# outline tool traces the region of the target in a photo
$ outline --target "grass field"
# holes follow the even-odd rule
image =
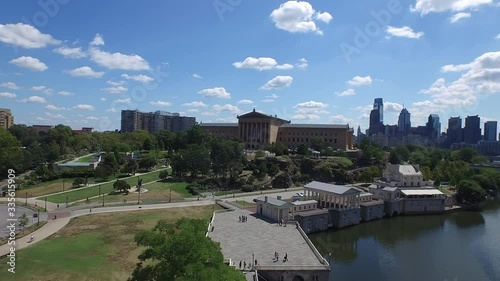
[[[28,192],[28,197],[36,197],[50,194],[63,191],[63,179],[59,179],[50,181],[31,186],[23,186],[22,189],[16,192],[16,196],[25,198],[26,192]],[[72,184],[75,178],[65,178],[64,181],[64,189],[67,190],[71,189]]]
[[[47,197],[47,200],[54,203],[62,203],[66,202],[66,197],[68,197],[68,202],[72,202],[100,195],[99,194],[99,186],[92,186],[94,187],[76,189],[71,192],[53,195]],[[139,176],[135,176],[124,180],[132,186],[137,186],[138,178],[142,179],[142,184],[154,181],[159,179],[159,174],[162,170],[159,170],[152,173],[144,175]],[[108,183],[100,185],[101,194],[107,194],[114,190],[113,187],[113,182]]]
[[[141,251],[134,242],[134,235],[141,230],[148,230],[153,228],[159,219],[173,222],[183,217],[209,219],[214,209],[219,211],[220,207],[211,205],[197,207],[115,213],[93,215],[80,217],[72,219],[68,225],[51,237],[32,246],[16,252],[17,256],[15,276],[9,278],[9,280],[37,281],[47,281],[51,280],[66,281],[74,280],[85,281],[97,280],[104,281],[126,280],[130,275],[138,261],[137,257]],[[0,259],[0,279],[6,278],[8,266],[5,259]]]
[[[92,155],[88,155],[84,157],[78,159],[76,162],[85,162],[87,163],[91,161],[95,158],[95,156],[93,153]]]
[[[143,186],[143,188],[149,191],[145,193],[141,193],[140,198],[145,200],[147,199],[167,201],[171,198],[173,200],[181,198],[189,198],[194,196],[188,192],[186,188],[188,184],[184,182],[175,183],[155,182],[150,184]],[[137,201],[138,197],[138,193],[130,193],[127,195],[119,193],[121,194],[109,195],[104,198],[104,202],[122,202],[124,199],[128,202],[133,201]],[[170,189],[172,191],[170,194]]]

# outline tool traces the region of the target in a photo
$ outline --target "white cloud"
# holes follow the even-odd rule
[[[104,102],[108,100],[107,99],[103,97],[101,97],[100,100]]]
[[[123,81],[110,81],[110,80],[106,82],[108,84],[115,87],[118,86],[124,85],[127,82]]]
[[[294,79],[290,76],[277,76],[272,79],[268,81],[265,85],[261,87],[261,89],[268,90],[276,89],[277,88],[288,87],[292,84],[293,80]]]
[[[94,71],[91,67],[85,66],[70,70],[69,73],[69,74],[75,77],[80,77],[97,78],[101,78],[104,74],[104,72],[100,72]]]
[[[20,102],[25,103],[46,103],[46,102],[45,98],[38,96],[30,96],[30,97],[20,100]]]
[[[398,103],[390,102],[386,102],[388,101],[384,102],[384,111],[390,112],[394,112],[399,113],[403,109],[403,105]]]
[[[127,98],[123,99],[117,99],[112,102],[116,103],[120,103],[127,104],[131,103],[131,98]]]
[[[15,84],[17,83],[11,82],[6,82],[0,85],[1,86],[5,88],[7,88],[11,90],[17,90],[21,88]]]
[[[462,19],[466,18],[470,18],[471,16],[471,14],[469,13],[462,12],[455,14],[449,18],[450,23],[454,23]]]
[[[135,81],[139,82],[144,83],[146,84],[151,82],[154,81],[154,78],[151,77],[146,75],[141,74],[137,75],[131,75],[123,74],[120,76],[126,79]]]
[[[0,98],[16,98],[16,94],[7,92],[0,92]]]
[[[353,86],[358,86],[369,85],[372,83],[372,79],[371,76],[367,76],[363,77],[359,76],[356,76],[351,79],[351,80],[345,82]]]
[[[337,96],[341,96],[339,97],[346,96],[354,95],[356,94],[354,89],[349,89],[347,90],[346,90],[342,92],[337,94]]]
[[[202,90],[197,93],[200,94],[201,94],[206,97],[213,97],[218,98],[227,99],[231,98],[231,94],[229,92],[228,93],[224,87],[214,87],[216,88],[211,88]]]
[[[323,109],[328,107],[328,104],[322,103],[324,102],[310,101],[306,101],[308,102],[303,102],[298,104],[293,107],[296,108],[310,108],[319,109]]]
[[[49,112],[45,112],[45,116],[46,115],[51,118],[56,119],[66,119],[66,117],[64,115],[60,114],[53,114]]]
[[[320,118],[320,116],[313,114],[297,114],[291,117],[292,120],[319,120]]]
[[[85,118],[88,120],[99,120],[99,118],[94,116],[89,116]]]
[[[307,69],[308,65],[308,61],[304,58],[300,58],[302,59],[299,59],[297,65],[296,63],[297,68],[304,70]]]
[[[279,96],[275,94],[271,94],[271,95],[266,96],[266,98],[271,99],[278,99],[279,97]]]
[[[409,8],[413,12],[419,12],[424,15],[434,12],[445,12],[450,11],[455,12],[459,12],[467,10],[472,10],[484,5],[492,4],[494,0],[417,0],[415,6]]]
[[[42,91],[46,89],[46,86],[33,86],[31,89],[31,90],[36,91]]]
[[[194,78],[202,79],[203,77],[198,74],[197,75],[196,73],[191,76]]]
[[[102,90],[112,94],[118,94],[123,93],[128,91],[128,88],[127,88],[123,86],[114,86],[116,87],[111,87],[103,88]]]
[[[35,119],[38,121],[48,121],[48,119],[41,117],[36,117]]]
[[[65,107],[60,107],[53,105],[49,105],[45,106],[45,109],[50,110],[57,111],[61,110],[65,110]]]
[[[329,117],[329,123],[338,124],[347,124],[352,123],[352,119],[346,117],[342,115],[334,115]]]
[[[313,32],[322,36],[323,32],[316,26],[315,19],[327,23],[333,18],[328,12],[320,13],[315,11],[310,3],[303,1],[288,1],[281,4],[279,8],[273,11],[270,16],[275,24],[276,28],[284,30],[292,33],[301,32],[299,33]]]
[[[9,63],[13,64],[19,67],[25,68],[34,71],[44,71],[48,69],[47,65],[36,58],[34,58],[30,56],[24,56],[17,58],[10,61]]]
[[[213,110],[217,113],[224,112],[229,112],[235,114],[240,114],[242,111],[236,106],[230,104],[220,105],[217,104],[212,106]]]
[[[65,96],[71,96],[75,95],[74,93],[66,91],[61,91],[57,93],[58,95]]]
[[[154,101],[149,103],[152,105],[162,107],[167,107],[173,105],[169,102],[163,101]]]
[[[399,27],[387,26],[386,30],[387,34],[386,38],[395,37],[401,37],[413,39],[418,39],[423,36],[424,36],[424,32],[414,32],[413,29],[407,26]]]
[[[182,106],[195,107],[207,107],[208,105],[200,101],[192,101],[194,102],[186,103],[182,104]]]
[[[289,69],[293,69],[293,65],[287,64],[279,65],[275,59],[274,58],[266,57],[261,57],[257,58],[253,57],[248,57],[243,60],[244,61],[239,62],[235,62],[234,61],[233,66],[239,69],[254,69],[259,71],[275,69],[285,70]]]
[[[266,103],[271,103],[275,101],[274,99],[264,99],[262,100],[261,101],[261,102]]]
[[[73,108],[82,110],[91,111],[95,109],[94,106],[86,104],[80,104],[73,107]]]
[[[471,65],[469,64],[461,64],[459,65],[446,65],[441,68],[441,72],[461,72],[463,71],[471,68]]]
[[[199,112],[199,110],[197,109],[188,109],[187,112]]]
[[[244,99],[239,101],[238,100],[237,104],[253,104],[254,102],[250,100],[246,99]]]
[[[90,56],[92,61],[103,67],[110,69],[133,70],[149,70],[150,68],[148,62],[138,55],[133,54],[129,55],[124,54],[120,53],[111,53],[102,51],[96,47],[91,47],[89,50]]]
[[[23,48],[29,49],[38,48],[42,48],[48,45],[53,45],[60,44],[60,41],[53,38],[48,34],[42,34],[39,30],[32,26],[27,24],[21,23],[15,24],[0,24],[0,42]]]
[[[496,39],[500,39],[500,33],[494,38]]]
[[[89,45],[94,46],[100,46],[105,44],[103,38],[100,34],[96,34],[92,42],[89,43]]]
[[[61,47],[54,49],[53,51],[64,56],[66,58],[77,59],[82,58],[87,56],[87,54],[83,51],[81,47],[77,47],[73,48],[65,46],[61,46]]]
[[[334,18],[331,16],[332,15],[326,12],[322,12],[324,13],[317,13],[315,18],[318,20],[322,21],[326,23],[328,23]]]

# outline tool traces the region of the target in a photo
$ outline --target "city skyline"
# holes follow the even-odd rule
[[[235,116],[253,109],[298,123],[332,123],[367,128],[374,98],[384,98],[384,124],[396,124],[404,103],[411,115],[413,125],[425,125],[429,114],[438,114],[442,122],[441,131],[446,131],[448,117],[479,114],[482,123],[500,119],[494,105],[500,103],[500,83],[494,75],[500,68],[500,30],[492,24],[500,6],[492,1],[476,2],[466,0],[460,8],[450,4],[436,5],[436,1],[423,1],[376,3],[336,3],[283,1],[232,2],[220,1],[202,3],[186,1],[173,5],[159,1],[149,5],[109,1],[99,4],[99,10],[95,9],[97,2],[47,1],[55,4],[47,7],[34,2],[0,2],[0,64],[0,106],[11,109],[17,124],[64,124],[75,128],[92,127],[100,131],[120,129],[120,111],[126,109],[153,112],[159,110],[175,112],[194,117],[200,122],[234,122]],[[150,15],[136,20],[137,13]]]

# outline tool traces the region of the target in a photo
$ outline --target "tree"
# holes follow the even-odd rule
[[[85,180],[81,178],[77,178],[73,181],[72,186],[75,187],[79,187],[86,182],[85,181]]]
[[[156,157],[155,157],[152,155],[148,155],[139,161],[138,166],[141,169],[150,169],[156,166],[158,162],[157,161]]]
[[[128,281],[161,281],[165,280],[182,281],[196,281],[200,280],[213,281],[244,281],[246,277],[239,271],[231,268],[224,264],[223,256],[220,250],[220,246],[205,236],[206,228],[206,221],[183,218],[172,224],[160,220],[153,230],[140,232],[134,237],[137,245],[147,248],[139,256],[139,262]]]
[[[457,192],[456,196],[458,202],[471,205],[476,205],[484,201],[486,196],[486,193],[480,186],[476,181],[470,180],[462,180],[457,186]]]
[[[392,164],[401,164],[401,159],[399,157],[398,153],[394,150],[393,149],[390,153],[389,158],[389,163]]]
[[[126,181],[122,180],[118,180],[114,182],[113,187],[114,189],[119,191],[121,192],[128,193],[128,191],[131,187]]]
[[[303,144],[300,144],[297,148],[297,154],[302,155],[309,155],[309,151],[307,147]]]
[[[466,147],[468,148],[464,148],[457,151],[452,152],[452,158],[455,160],[460,160],[464,161],[468,163],[472,163],[472,159],[479,154],[478,153],[476,150]]]
[[[112,171],[117,171],[119,166],[116,158],[114,154],[115,153],[106,153],[104,157],[103,162],[102,164],[107,166],[114,170]]]
[[[134,175],[138,168],[138,164],[137,163],[134,159],[129,159],[123,168],[123,171],[126,173]]]
[[[23,160],[23,153],[19,142],[7,129],[0,128],[0,177],[6,177],[8,169],[12,169],[16,170],[22,166]]]
[[[29,219],[26,214],[27,213],[23,213],[23,215],[22,216],[18,218],[20,228],[21,226],[24,231],[24,227],[29,224]]]
[[[114,171],[113,170],[110,166],[104,165],[99,165],[95,170],[95,177],[99,179],[106,180],[112,175]]]
[[[169,177],[169,173],[168,170],[164,170],[160,172],[159,177],[160,179],[164,180]]]

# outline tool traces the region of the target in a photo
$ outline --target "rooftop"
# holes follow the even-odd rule
[[[414,166],[410,165],[399,165],[399,172],[404,175],[421,175],[421,172],[416,170]]]
[[[289,203],[296,206],[302,205],[313,204],[318,202],[315,200],[307,200],[303,201],[296,201]]]
[[[280,127],[287,128],[309,128],[328,129],[349,129],[349,127],[346,123],[346,125],[338,124],[286,124]]]
[[[200,123],[199,126],[202,127],[238,127],[238,123]]]
[[[399,190],[405,195],[444,195],[444,193],[443,193],[437,189],[427,188],[423,188],[425,189],[407,189]]]
[[[261,196],[259,197],[254,199],[254,202],[260,201],[265,202],[267,197],[267,203],[269,203],[271,205],[280,207],[289,204],[289,203],[278,199],[273,197],[268,196]]]
[[[305,189],[313,189],[319,191],[323,191],[340,195],[351,194],[358,194],[362,192],[349,186],[336,185],[314,181],[312,181],[304,186]]]
[[[278,269],[282,268],[284,269],[292,267],[294,269],[302,267],[313,268],[326,269],[326,267],[315,254],[314,250],[308,244],[295,225],[289,224],[286,226],[278,226],[274,223],[270,223],[262,219],[256,217],[248,211],[238,209],[238,210],[219,213],[215,213],[215,217],[213,221],[214,227],[214,231],[209,233],[209,237],[214,241],[219,242],[224,257],[229,258],[235,263],[239,264],[239,261],[245,261],[253,264],[252,259],[252,253],[258,262],[258,266],[272,267]],[[238,219],[242,215],[247,216],[247,222],[239,222]],[[279,253],[279,261],[275,262],[273,260],[275,251]],[[283,263],[283,258],[286,252],[288,255],[288,261]]]

